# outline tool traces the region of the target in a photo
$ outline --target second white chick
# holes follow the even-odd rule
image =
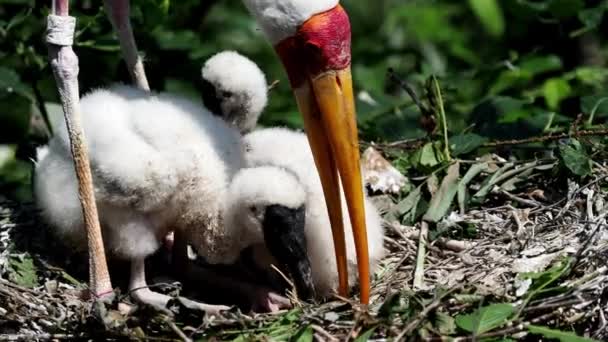
[[[256,126],[258,119],[267,103],[267,84],[265,75],[253,61],[234,51],[224,51],[214,55],[206,61],[201,71],[202,81],[201,95],[204,105],[213,113],[219,115],[230,124],[236,127],[243,133],[249,132]]]
[[[170,230],[177,230],[186,234],[191,245],[211,263],[229,262],[238,258],[238,250],[232,247],[233,240],[226,237],[223,227],[222,215],[227,187],[233,175],[242,165],[243,152],[239,132],[195,103],[173,95],[147,93],[128,86],[116,86],[106,90],[97,90],[81,98],[82,121],[88,147],[97,203],[104,241],[110,255],[131,261],[130,289],[135,299],[163,309],[171,297],[150,291],[146,286],[144,259],[159,248],[164,237]],[[58,236],[78,249],[86,249],[86,239],[81,207],[78,197],[77,184],[65,126],[61,126],[47,148],[41,149],[35,171],[35,196],[43,215]],[[202,309],[211,311],[227,307],[202,305]]]
[[[244,136],[246,165],[251,168],[262,166],[272,166],[281,168],[285,172],[291,173],[305,191],[305,235],[307,242],[307,257],[311,260],[312,278],[317,296],[326,297],[337,290],[338,279],[331,227],[320,180],[309,144],[305,134],[282,128],[269,128],[254,131]],[[228,122],[245,134],[253,129],[267,101],[267,85],[265,75],[256,64],[235,52],[221,52],[212,57],[203,68],[203,83],[207,83],[208,91],[202,95],[208,108],[217,108],[217,112]],[[384,231],[380,214],[370,200],[365,198],[365,207],[370,260],[370,268],[373,273],[385,252],[383,245]],[[357,278],[356,255],[353,236],[345,200],[342,193],[343,211],[349,273],[349,284],[354,284]],[[275,273],[270,266],[273,261],[281,265],[285,264],[277,255],[273,255],[271,246],[257,245],[254,250],[254,261],[269,273]],[[283,191],[280,187],[268,187],[276,190],[276,205],[287,199],[293,186],[285,183]],[[273,182],[271,177],[260,177],[259,181],[248,177],[249,182],[259,182],[261,187],[265,182]],[[245,181],[246,177],[241,177],[240,182],[246,190]],[[293,201],[298,196],[298,191],[293,190]],[[255,224],[250,220],[245,220],[245,224]],[[289,179],[277,175],[277,179]],[[256,188],[250,183],[249,188]],[[238,103],[233,100],[242,99]],[[243,217],[244,213],[236,216]],[[241,209],[246,212],[247,207]],[[275,170],[275,174],[281,173]]]
[[[306,192],[306,199],[305,232],[307,243],[307,254],[311,264],[313,282],[318,296],[327,297],[336,291],[338,286],[338,278],[331,227],[321,183],[314,162],[307,138],[305,134],[284,128],[270,128],[254,131],[246,135],[244,140],[246,151],[245,157],[247,166],[252,167],[268,165],[282,168],[294,174]],[[381,217],[377,209],[366,196],[365,201],[365,209],[370,265],[372,275],[386,252],[383,245],[385,235]],[[356,253],[352,231],[344,194],[342,193],[342,207],[344,222],[349,279],[349,283],[352,287],[358,278]]]

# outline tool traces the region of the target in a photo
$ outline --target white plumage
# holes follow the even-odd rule
[[[338,5],[339,0],[284,0],[280,1],[274,0],[243,0],[243,2],[250,12],[261,26],[267,38],[272,44],[276,44],[282,40],[295,34],[300,26],[315,14],[321,13],[331,9]]]
[[[247,168],[238,173],[230,187],[230,204],[226,213],[226,226],[233,231],[235,238],[242,240],[243,248],[252,244],[256,246],[257,263],[271,273],[270,262],[276,262],[269,251],[260,249],[264,244],[262,224],[264,208],[274,204],[294,208],[299,203],[306,206],[305,231],[308,248],[307,253],[311,263],[314,284],[318,295],[326,296],[337,289],[338,279],[331,228],[321,184],[310,147],[305,134],[282,128],[268,128],[254,131],[244,136],[245,160]],[[385,252],[383,245],[384,232],[380,215],[374,205],[366,198],[365,205],[371,270],[374,270]],[[219,67],[225,63],[208,63],[206,67],[208,74],[213,74],[213,86],[220,89],[227,88],[224,84],[231,84],[242,76],[233,74],[229,68]],[[357,277],[356,256],[349,216],[344,215],[347,256],[349,271],[349,283],[353,285]],[[256,125],[257,117],[253,118],[247,106],[238,106],[241,110],[228,115],[220,113],[229,123],[248,122],[252,127]],[[255,63],[247,60],[248,75],[264,75]],[[256,103],[266,103],[267,92],[254,92],[243,87],[241,91],[264,98],[255,100]],[[246,85],[266,88],[265,84],[243,80],[239,83]],[[343,213],[347,213],[345,199],[342,193]],[[259,207],[254,216],[251,211],[251,207]],[[228,54],[226,60],[234,58],[234,55]],[[223,53],[219,53],[217,59],[222,59]]]
[[[143,275],[143,258],[157,250],[164,236],[172,229],[185,231],[191,244],[210,262],[230,262],[238,257],[238,250],[230,246],[234,241],[225,235],[221,216],[225,202],[226,189],[233,175],[242,165],[242,147],[239,132],[191,101],[168,94],[151,94],[126,86],[116,86],[110,89],[94,91],[81,99],[82,119],[90,156],[96,199],[106,247],[110,254],[138,262]],[[78,199],[76,178],[68,148],[66,131],[64,125],[50,142],[47,150],[40,151],[35,171],[35,195],[43,214],[59,236],[71,241],[75,247],[86,248],[81,209]],[[141,276],[132,275],[131,287],[141,283]],[[165,296],[153,301],[162,306],[169,298]]]
[[[203,93],[203,99],[209,109],[222,115],[226,121],[235,126],[242,132],[251,131],[255,126],[259,117],[267,103],[267,84],[265,75],[256,64],[246,57],[234,51],[223,51],[213,56],[206,61],[202,69],[202,79],[211,85],[211,89],[205,89],[207,93]]]
[[[306,192],[306,222],[305,231],[308,244],[308,254],[311,264],[313,280],[318,295],[324,297],[335,291],[338,285],[338,278],[331,229],[321,184],[306,136],[302,133],[283,128],[269,128],[252,132],[244,137],[246,152],[246,162],[248,167],[254,167],[268,165],[280,167],[294,174]],[[370,270],[374,271],[385,252],[383,245],[384,235],[381,218],[377,210],[370,200],[366,198],[365,203],[366,218],[370,260]],[[357,278],[357,266],[353,235],[348,215],[344,215],[344,222],[350,285],[354,284]],[[283,196],[289,196],[291,189],[289,184],[284,185],[281,196],[276,196],[276,201],[280,202]],[[342,195],[343,213],[347,211],[344,195]]]

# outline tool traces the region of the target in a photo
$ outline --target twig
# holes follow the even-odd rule
[[[565,133],[551,133],[547,135],[538,136],[521,139],[507,140],[499,140],[487,142],[481,145],[480,147],[493,147],[506,146],[523,145],[533,143],[538,143],[542,142],[555,141],[572,137],[569,133],[563,132]],[[390,143],[379,143],[375,144],[375,147],[380,150],[384,150],[392,148],[396,148],[406,150],[413,150],[418,148],[425,144],[428,140],[428,137],[421,137],[423,138],[410,139],[392,142]],[[581,130],[577,132],[577,137],[586,136],[608,136],[608,129],[593,129],[591,130]]]
[[[444,145],[444,154],[445,158],[449,161],[451,160],[449,144],[449,141],[447,125],[447,119],[445,111],[444,106],[443,100],[439,83],[434,76],[432,78],[435,92],[435,96],[437,96],[437,100],[439,108],[439,114],[443,133]]]
[[[325,338],[327,339],[324,341],[339,341],[339,339],[335,337],[321,327],[315,324],[312,324],[311,327],[314,331]]]
[[[433,242],[446,249],[456,252],[461,252],[469,249],[475,246],[476,244],[475,242],[465,241],[450,239],[443,238],[439,238],[433,241]],[[415,241],[419,240],[420,236],[419,232],[412,232],[405,235],[400,235],[405,239],[415,240]]]
[[[521,204],[535,208],[540,206],[541,204],[535,201],[522,198],[518,196],[514,195],[507,191],[503,189],[500,189],[500,193],[512,200]]]
[[[423,281],[424,271],[424,265],[426,252],[426,248],[428,236],[428,222],[422,220],[419,236],[419,240],[417,256],[416,263],[416,269],[414,274],[413,287],[415,289],[422,289],[424,280]]]
[[[404,90],[405,90],[410,97],[423,114],[427,114],[428,110],[422,103],[417,95],[411,86],[405,81],[398,77],[392,68],[389,68],[387,72],[390,81],[396,84]]]
[[[440,295],[436,298],[427,306],[413,319],[407,324],[402,332],[396,337],[395,341],[402,341],[405,336],[409,336],[422,322],[426,318],[430,312],[439,307],[443,299],[457,290],[461,289],[461,286],[458,286],[451,289]]]
[[[280,83],[280,80],[276,79],[268,86],[268,92],[270,92],[276,88]]]
[[[167,318],[165,321],[169,326],[179,337],[182,341],[187,342],[192,342],[192,339],[191,339],[187,336],[185,334],[173,321]]]

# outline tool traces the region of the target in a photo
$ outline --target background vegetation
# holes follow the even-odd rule
[[[516,0],[383,0],[367,1],[343,0],[353,23],[353,67],[356,88],[359,92],[358,115],[362,137],[368,141],[389,141],[425,136],[424,126],[420,124],[420,111],[403,91],[386,77],[387,68],[392,68],[424,97],[422,86],[429,75],[437,75],[442,89],[450,136],[470,131],[490,139],[517,138],[565,128],[580,112],[585,115],[586,124],[602,124],[608,114],[605,86],[608,71],[606,67],[606,43],[601,38],[606,26],[604,16],[608,2],[596,0],[548,0],[538,1]],[[205,1],[133,0],[132,5],[132,20],[140,50],[146,57],[147,72],[153,88],[186,94],[198,99],[197,87],[200,67],[206,58],[223,49],[237,50],[253,58],[267,74],[270,81],[280,80],[261,122],[267,125],[285,125],[297,127],[301,124],[283,71],[273,51],[239,1]],[[46,48],[43,39],[49,1],[19,0],[0,0],[0,142],[3,146],[0,155],[0,190],[20,198],[27,198],[29,191],[19,186],[29,179],[29,167],[19,161],[32,157],[32,146],[45,141],[43,120],[36,113],[52,116],[60,114],[56,89],[46,58]],[[128,82],[128,76],[120,57],[118,44],[103,11],[101,1],[72,1],[72,14],[78,18],[78,29],[75,49],[80,58],[80,80],[82,93],[117,81]]]

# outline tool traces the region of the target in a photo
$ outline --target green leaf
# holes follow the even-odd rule
[[[527,297],[529,301],[531,299],[535,296],[540,293],[546,288],[553,284],[565,274],[569,270],[571,263],[571,259],[562,259],[547,270],[540,272],[530,272],[522,273],[518,275],[521,279],[529,279],[534,280],[528,291]]]
[[[375,326],[374,326],[360,335],[355,339],[355,342],[366,342],[369,340],[376,328]]]
[[[421,198],[421,185],[413,190],[402,200],[389,212],[388,216],[393,219],[397,219],[415,210]]]
[[[424,145],[421,151],[420,160],[420,164],[424,166],[430,167],[434,167],[440,163],[436,150],[433,143],[426,143],[428,144]]]
[[[559,18],[566,18],[575,16],[578,12],[584,9],[585,5],[584,0],[550,0],[548,6],[548,10],[555,16]]]
[[[456,333],[456,326],[454,318],[447,314],[440,312],[435,313],[435,318],[434,325],[439,333],[443,335],[450,335]]]
[[[471,314],[464,314],[458,315],[455,319],[457,326],[462,329],[475,335],[478,335],[498,327],[506,323],[509,318],[514,314],[514,307],[510,304],[500,303],[502,304],[494,304],[480,308]]]
[[[473,195],[473,199],[479,202],[483,201],[483,200],[492,189],[492,188],[498,181],[502,175],[515,166],[511,163],[507,163],[495,172],[483,182],[479,190]]]
[[[568,97],[572,93],[572,89],[566,80],[559,78],[551,78],[544,83],[543,88],[543,95],[547,104],[550,109],[554,110],[558,109],[560,102],[564,99]]]
[[[578,13],[578,17],[585,27],[585,29],[590,30],[596,29],[600,24],[602,20],[604,13],[604,9],[602,5],[601,7],[591,8],[586,9],[582,10]]]
[[[535,76],[544,73],[559,70],[564,66],[559,56],[553,55],[543,55],[541,56],[530,56],[522,60],[519,64],[519,68],[529,73],[530,75]]]
[[[30,120],[32,113],[32,103],[30,99],[16,92],[6,93],[0,89],[0,103],[2,103],[2,113],[0,113],[0,143],[10,144],[20,142],[28,133],[30,126]]]
[[[466,209],[467,187],[468,183],[475,177],[483,171],[488,169],[488,164],[484,162],[484,163],[475,164],[468,170],[464,176],[460,181],[458,185],[458,202],[460,211],[463,215]]]
[[[574,333],[570,332],[566,332],[559,330],[541,326],[533,325],[529,325],[527,330],[534,334],[541,335],[549,339],[555,339],[561,342],[600,342],[593,339],[578,336]]]
[[[297,342],[312,342],[313,340],[313,335],[314,333],[312,328],[309,324],[299,330],[293,337],[290,341]]]
[[[447,173],[443,180],[439,189],[432,198],[428,209],[423,218],[425,221],[434,222],[440,221],[446,214],[457,192],[458,188],[459,171],[460,165],[457,161],[448,168]]]
[[[471,152],[475,150],[481,146],[488,141],[488,139],[474,133],[465,133],[450,138],[450,149],[452,150],[452,154],[455,156],[466,154]]]
[[[499,3],[497,0],[469,0],[469,5],[480,21],[487,32],[494,37],[498,37],[502,36],[505,30],[505,23],[503,13]]]
[[[392,316],[396,308],[397,309],[400,305],[400,301],[401,297],[399,292],[392,294],[388,296],[384,302],[378,310],[378,317],[390,319]]]
[[[584,96],[580,98],[581,105],[581,110],[583,113],[592,117],[604,117],[608,115],[608,94],[599,94],[595,95]]]
[[[3,96],[7,96],[13,94],[17,94],[27,98],[31,100],[33,97],[32,92],[28,86],[24,84],[16,71],[2,66],[0,66],[0,94],[9,94]],[[7,108],[7,106],[3,104],[3,108]]]
[[[36,272],[36,268],[30,255],[26,254],[18,257],[13,257],[9,259],[9,279],[16,284],[25,287],[32,288],[38,285],[38,278]]]
[[[581,177],[584,177],[592,173],[592,169],[591,164],[591,160],[586,151],[584,147],[578,140],[574,139],[570,139],[568,143],[559,145],[559,150],[560,156],[564,164],[572,173]]]

